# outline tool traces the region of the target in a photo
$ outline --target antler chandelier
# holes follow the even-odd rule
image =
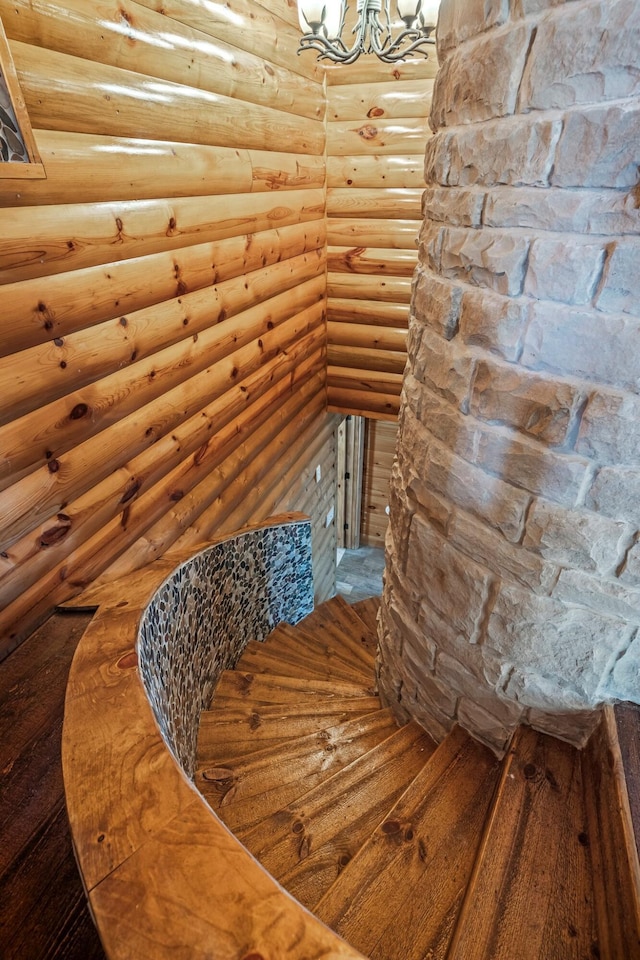
[[[436,24],[440,0],[396,0],[397,13],[404,26],[394,39],[392,32],[390,7],[392,0],[357,0],[357,21],[351,32],[356,36],[350,48],[343,42],[342,37],[348,5],[345,0],[297,0],[300,24],[303,33],[298,53],[310,48],[319,52],[319,59],[329,59],[337,63],[347,64],[355,61],[361,53],[374,54],[383,62],[394,63],[414,55],[428,56],[427,46],[436,42],[429,37]],[[385,23],[380,19],[384,10]]]

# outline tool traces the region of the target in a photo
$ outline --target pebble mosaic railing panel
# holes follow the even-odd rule
[[[300,521],[244,532],[205,549],[177,567],[158,589],[143,615],[138,636],[138,655],[140,671],[145,690],[164,740],[187,775],[193,776],[200,712],[208,705],[221,672],[234,665],[249,640],[263,640],[279,622],[296,623],[314,609],[310,521]]]

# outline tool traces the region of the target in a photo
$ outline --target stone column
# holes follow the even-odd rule
[[[500,753],[519,721],[580,744],[592,729],[597,705],[618,698],[640,701],[640,175],[640,4],[632,0],[443,0],[438,31],[439,73],[435,87],[426,162],[425,220],[420,239],[420,263],[415,277],[397,457],[393,472],[379,661],[381,690],[401,718],[415,717],[439,740],[456,721]]]

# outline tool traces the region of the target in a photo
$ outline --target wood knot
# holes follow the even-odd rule
[[[376,127],[372,125],[365,125],[357,130],[358,135],[365,140],[372,140],[377,137],[378,131]]]
[[[301,834],[304,830],[304,823],[299,820],[294,822],[292,826],[292,832],[295,834]]]
[[[524,777],[528,780],[532,780],[536,778],[538,770],[534,764],[529,763],[524,766],[523,771]]]
[[[583,831],[578,834],[578,841],[581,845],[585,847],[589,846],[589,839],[587,833]]]
[[[116,664],[119,669],[124,670],[136,667],[138,663],[137,655],[135,651],[131,651],[121,657]]]
[[[383,823],[381,828],[383,833],[387,835],[392,835],[398,833],[401,829],[401,825],[399,821],[393,820],[388,820]]]

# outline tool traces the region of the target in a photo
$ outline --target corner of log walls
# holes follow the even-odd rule
[[[320,555],[315,595],[322,600],[333,591],[335,527],[325,525],[335,468],[335,421],[326,411],[396,419],[420,211],[421,171],[434,60],[391,67],[355,63],[343,74],[296,55],[299,31],[294,0],[234,0],[233,8],[179,0],[0,0],[0,11],[47,179],[0,181],[0,286],[4,304],[0,344],[0,660],[57,606],[92,582],[130,573],[175,545],[191,544],[285,508],[310,511]],[[316,489],[311,478],[319,461],[325,481]]]
[[[330,409],[380,420],[397,420],[403,372],[406,360],[406,342],[412,274],[417,264],[417,239],[422,220],[421,201],[424,183],[423,165],[425,145],[431,134],[427,123],[437,62],[435,45],[429,59],[388,65],[367,56],[348,68],[332,67],[327,70],[327,171],[328,353],[327,388]]]

